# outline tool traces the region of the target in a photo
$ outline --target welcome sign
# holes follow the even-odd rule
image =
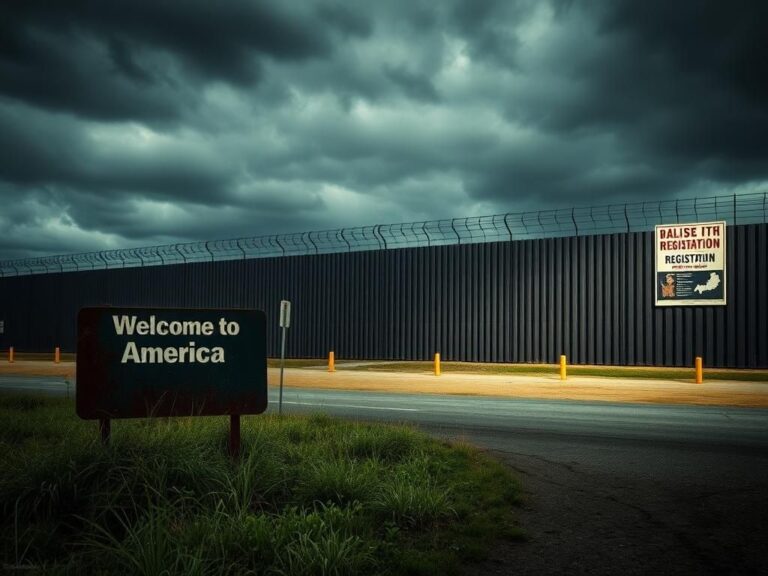
[[[659,225],[655,227],[655,253],[656,257],[655,290],[657,306],[726,305],[726,266],[725,262],[726,230],[726,222],[708,222],[691,224]]]
[[[101,419],[165,416],[259,414],[267,408],[266,321],[263,311],[231,309],[181,309],[92,307],[80,309],[78,321],[76,409],[82,419]]]

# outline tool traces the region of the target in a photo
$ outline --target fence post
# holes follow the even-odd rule
[[[702,357],[698,356],[695,359],[695,379],[697,384],[703,384],[703,366]]]
[[[439,352],[434,354],[434,372],[435,376],[440,376],[441,374],[440,354]]]
[[[236,459],[240,454],[241,439],[240,414],[230,414],[230,432],[228,446],[228,451],[231,458]]]
[[[335,358],[334,351],[330,351],[329,353],[328,360],[328,372],[335,372]]]
[[[566,362],[567,360],[565,355],[561,355],[560,358],[560,368],[559,372],[561,381],[562,380],[566,380],[567,378],[567,369]]]

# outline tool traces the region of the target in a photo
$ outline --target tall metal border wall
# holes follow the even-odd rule
[[[698,354],[708,366],[768,368],[768,224],[751,224],[727,227],[727,306],[658,308],[654,306],[654,232],[637,232],[291,256],[72,272],[56,272],[0,278],[0,318],[5,320],[5,334],[0,335],[0,349],[13,345],[19,351],[50,351],[58,344],[65,350],[74,350],[76,311],[86,305],[197,307],[251,307],[266,310],[270,327],[268,350],[274,356],[278,350],[277,315],[281,298],[294,302],[288,349],[290,357],[321,357],[334,350],[337,358],[426,360],[439,351],[445,360],[501,362],[556,362],[560,354],[567,354],[570,363],[675,366],[691,365]]]

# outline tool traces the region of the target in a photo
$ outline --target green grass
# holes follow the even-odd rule
[[[7,567],[24,567],[24,574],[135,574],[156,575],[197,574],[340,575],[351,574],[454,574],[463,563],[482,558],[498,538],[521,538],[513,516],[519,490],[517,482],[502,465],[468,446],[436,441],[411,428],[345,421],[323,416],[255,416],[242,418],[242,457],[235,462],[225,455],[229,420],[217,417],[115,421],[110,447],[99,444],[96,423],[78,420],[71,400],[0,394],[0,562]]]
[[[692,380],[694,376],[694,368],[631,367],[615,366],[589,366],[569,365],[567,369],[570,376],[590,376],[620,378],[645,378],[675,380]],[[538,375],[545,374],[555,376],[559,374],[559,365],[525,364],[502,364],[459,362],[441,362],[441,369],[443,373],[507,374],[526,375]],[[768,370],[710,369],[704,368],[704,379],[768,382]],[[382,362],[356,367],[355,370],[410,372],[433,372],[433,362],[421,361],[411,361],[409,362]]]

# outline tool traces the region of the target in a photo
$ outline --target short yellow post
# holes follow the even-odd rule
[[[58,347],[55,347],[54,359],[54,363],[58,364],[59,362],[60,364],[60,347],[56,346]]]
[[[441,374],[440,353],[435,353],[434,358],[434,373],[436,376],[440,376]]]
[[[696,384],[703,384],[703,366],[702,357],[695,357],[695,364]]]
[[[328,362],[328,372],[335,372],[335,362],[334,351],[330,351],[329,353]]]
[[[9,355],[8,359],[9,363],[13,363],[14,361],[14,347],[10,347],[9,350]]]
[[[567,377],[566,356],[561,354],[560,359],[560,379],[566,381]]]

